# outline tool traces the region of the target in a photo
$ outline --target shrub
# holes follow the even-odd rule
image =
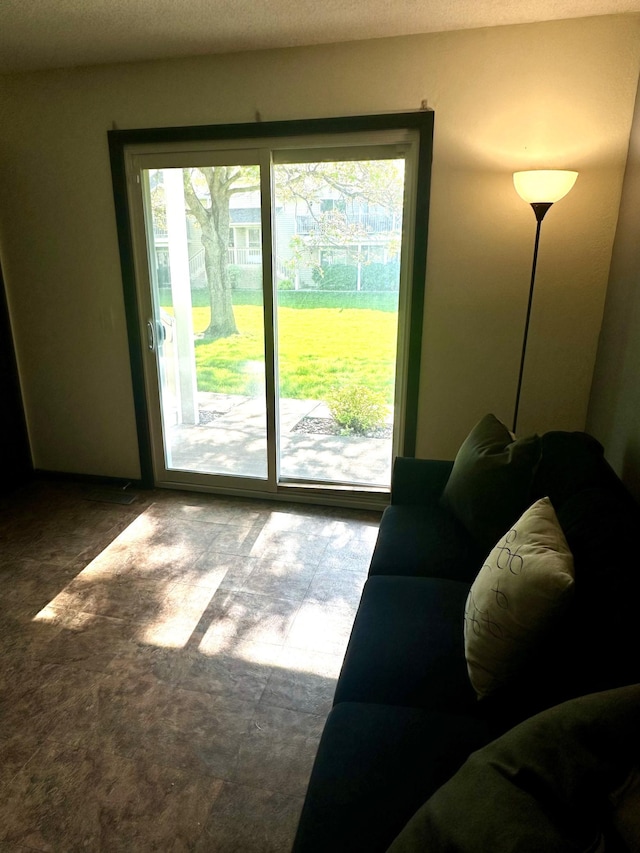
[[[394,291],[399,289],[399,262],[384,263],[371,263],[362,267],[362,278],[361,285],[363,290],[380,291]]]
[[[364,385],[353,384],[344,386],[333,391],[328,397],[328,406],[337,423],[347,431],[358,434],[363,434],[384,425],[387,409],[383,395]]]
[[[255,289],[259,290],[262,289],[262,267],[258,265],[244,266],[228,265],[227,270],[232,290]]]
[[[321,290],[343,291],[356,290],[357,284],[357,267],[353,265],[343,264],[334,264],[322,267],[322,274],[315,269],[313,270],[313,279],[318,285]]]
[[[239,285],[240,278],[241,274],[241,269],[236,265],[228,265],[227,272],[232,289],[236,289]]]

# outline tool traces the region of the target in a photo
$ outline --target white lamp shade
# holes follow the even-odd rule
[[[515,188],[522,199],[530,203],[555,203],[566,195],[573,188],[579,173],[575,171],[551,170],[516,171],[513,175]]]

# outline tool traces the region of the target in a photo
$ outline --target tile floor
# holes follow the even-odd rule
[[[87,499],[92,490],[83,484],[36,483],[0,502],[0,853],[32,851],[125,851],[129,853],[195,851],[252,853],[290,850],[311,766],[335,685],[376,536],[379,517],[377,513],[251,501],[172,491],[141,492],[130,507]]]

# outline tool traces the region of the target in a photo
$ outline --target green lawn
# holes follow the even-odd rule
[[[383,394],[388,402],[392,403],[394,379],[397,317],[394,311],[366,308],[312,307],[308,308],[281,307],[278,312],[280,371],[280,395],[286,397],[323,400],[331,389],[348,384],[364,385]],[[262,310],[260,306],[235,304],[234,309],[239,335],[213,342],[196,341],[197,380],[199,390],[233,394],[251,393],[259,382],[263,353]],[[204,331],[208,322],[209,308],[193,307],[194,332]]]

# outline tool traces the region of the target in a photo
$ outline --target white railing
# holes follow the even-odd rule
[[[199,241],[200,239],[200,231],[194,223],[191,217],[187,217],[186,222],[188,240]],[[167,240],[168,236],[168,232],[166,226],[163,226],[154,220],[153,227],[154,239],[162,241]]]
[[[294,277],[294,273],[290,270],[289,270],[285,264],[285,262],[278,257],[276,257],[276,273],[277,279],[281,280],[288,279]]]
[[[399,222],[394,215],[378,213],[357,213],[353,214],[337,214],[343,218],[347,225],[360,228],[368,234],[386,233],[399,229]],[[297,233],[303,235],[314,234],[321,230],[322,218],[318,218],[308,215],[297,215],[296,220]]]
[[[192,287],[193,286],[203,286],[207,284],[205,262],[205,251],[204,246],[189,259],[189,274]]]
[[[228,263],[239,266],[258,265],[262,263],[261,249],[258,247],[232,247],[228,249]]]

